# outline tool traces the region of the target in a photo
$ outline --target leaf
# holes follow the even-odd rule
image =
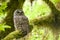
[[[2,27],[0,27],[1,32],[2,31],[4,31],[6,30]]]
[[[3,2],[1,6],[1,9],[4,10],[5,10],[6,6],[7,8],[7,3],[5,2]]]
[[[0,29],[1,31],[5,31],[4,26],[3,28],[3,24],[0,24]]]
[[[10,26],[6,25],[2,26],[5,28],[12,28]]]
[[[5,31],[5,28],[12,28],[9,26],[5,24],[7,23],[4,23],[0,24],[0,29],[1,31]]]

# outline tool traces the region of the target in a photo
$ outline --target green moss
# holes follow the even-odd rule
[[[18,38],[22,37],[22,32],[17,30],[15,31],[14,31],[7,35],[3,40],[13,40],[14,38]]]

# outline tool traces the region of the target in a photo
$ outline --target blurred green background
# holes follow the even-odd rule
[[[60,40],[60,30],[59,29],[60,29],[60,25],[58,25],[56,29],[54,23],[55,22],[54,12],[56,12],[56,10],[54,10],[54,12],[52,12],[51,8],[49,6],[45,1],[47,1],[48,2],[48,0],[46,0],[44,1],[44,0],[34,0],[34,1],[32,1],[32,6],[31,6],[31,3],[30,0],[25,0],[24,4],[22,4],[23,5],[23,10],[25,14],[28,17],[29,20],[29,24],[33,26],[33,28],[32,31],[30,32],[30,35],[27,40]],[[18,2],[17,2],[17,0],[14,1],[14,0],[13,1],[10,1],[10,0],[0,0],[0,31],[6,32],[7,33],[6,31],[6,29],[10,29],[12,31],[11,29],[13,24],[12,21],[9,20],[14,20],[12,19],[13,18],[13,16],[11,16],[13,14],[13,10],[15,10],[16,8],[19,8],[21,4],[20,3],[23,3],[21,0],[18,0]],[[50,1],[53,3],[56,9],[59,11],[60,11],[60,0],[49,0]],[[57,19],[59,20],[60,19],[60,16],[59,16],[60,14],[59,13]],[[5,21],[6,17],[8,17],[9,19],[7,19],[7,21]],[[9,15],[10,17],[7,16],[8,14],[11,14]],[[1,36],[3,39],[7,34],[4,37]],[[19,6],[18,7],[16,6],[18,4]],[[18,3],[18,2],[20,2]],[[2,35],[4,35],[2,34]],[[9,3],[10,3],[10,4]],[[9,4],[9,5],[8,4]],[[53,6],[53,5],[52,5]],[[53,8],[54,9],[54,8]],[[58,13],[58,12],[57,12]]]

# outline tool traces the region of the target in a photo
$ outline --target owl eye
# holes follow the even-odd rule
[[[23,13],[23,12],[24,11],[20,12]]]
[[[18,10],[17,13],[20,13]]]

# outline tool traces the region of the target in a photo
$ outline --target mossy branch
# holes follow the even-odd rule
[[[15,38],[19,38],[23,36],[22,32],[18,30],[14,31],[7,35],[3,40],[13,40]]]

